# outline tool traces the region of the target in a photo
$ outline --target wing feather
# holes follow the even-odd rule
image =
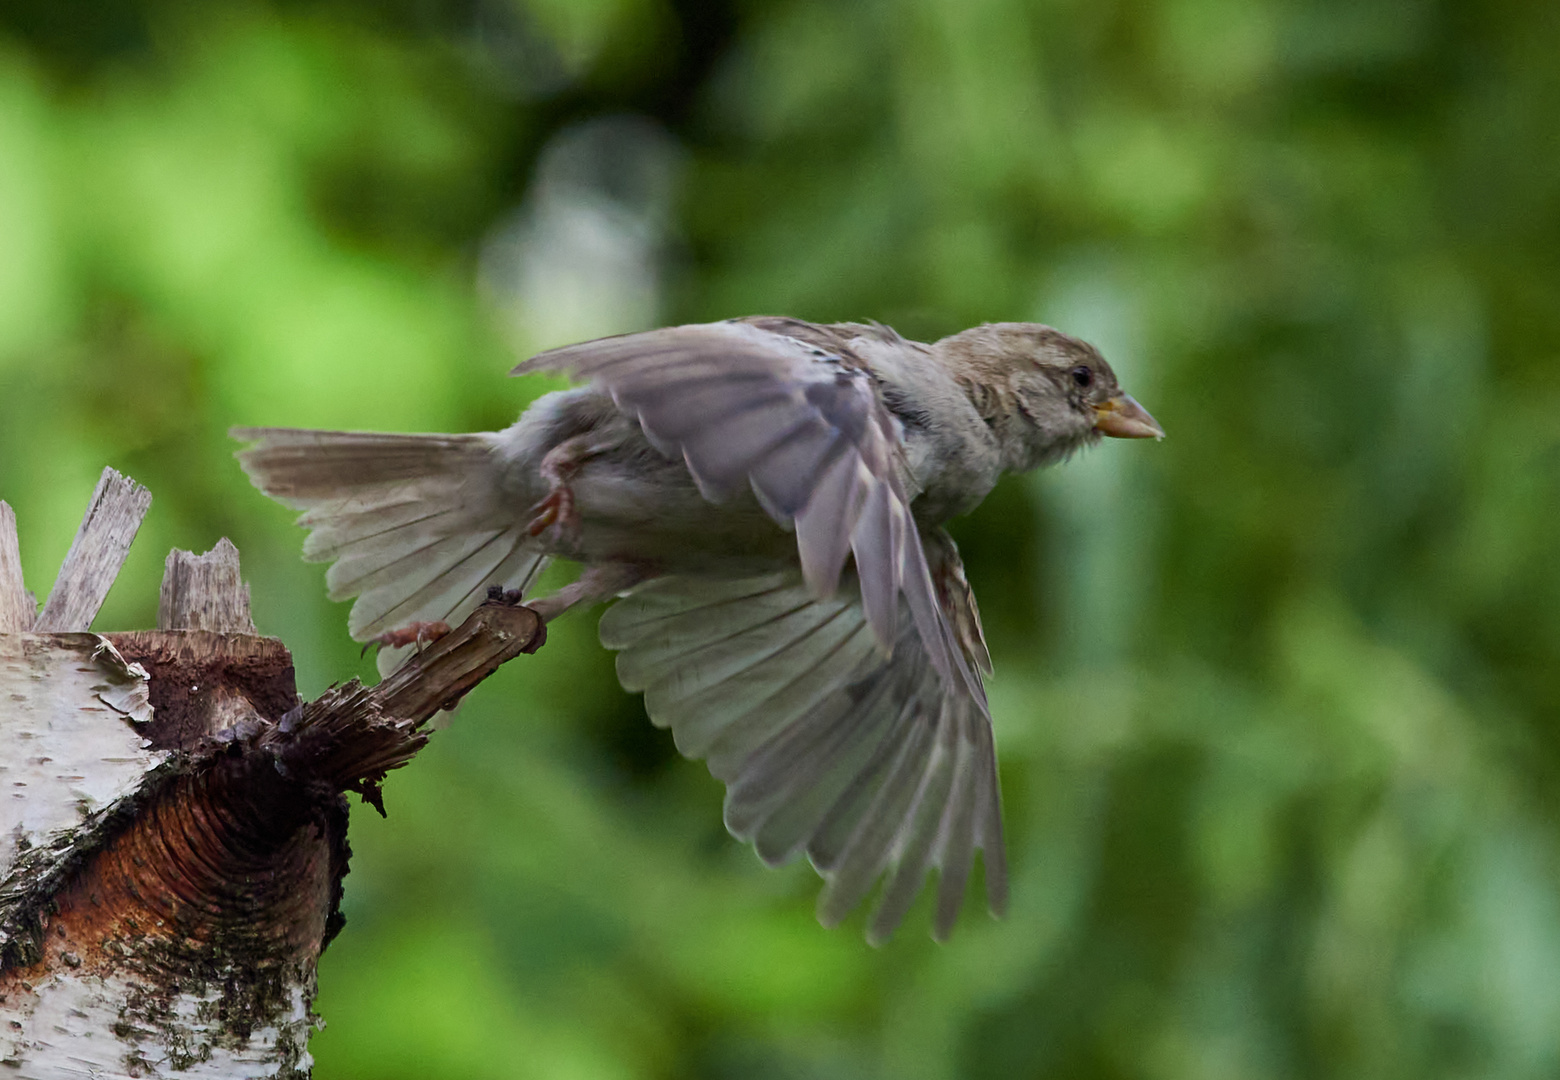
[[[964,898],[973,858],[977,793],[976,772],[981,766],[974,745],[963,733],[956,743],[958,760],[954,767],[954,780],[941,821],[938,843],[940,869],[933,934],[938,940],[945,940],[951,932]]]
[[[796,519],[797,546],[804,578],[815,595],[828,596],[834,594],[846,558],[851,552],[856,531],[861,519],[862,505],[874,486],[872,478],[858,457],[841,454],[815,484],[805,509]]]
[[[920,775],[920,785],[897,838],[895,855],[898,863],[888,876],[882,899],[872,918],[868,932],[869,940],[880,941],[887,938],[904,917],[922,886],[933,855],[940,822],[946,812],[955,777],[954,768],[957,762],[956,747],[951,725],[946,714],[933,735],[933,742]]]
[[[891,861],[896,840],[924,773],[927,753],[935,736],[935,727],[924,721],[910,725],[902,738],[896,742],[889,766],[882,773],[870,804],[862,814],[839,853],[836,865],[819,896],[817,907],[819,919],[826,927],[835,925],[865,898]],[[914,703],[906,703],[906,712],[914,708]]]
[[[958,913],[976,851],[986,853],[988,894],[995,908],[1004,895],[999,798],[985,697],[938,675],[913,619],[902,613],[894,650],[886,655],[877,645],[854,574],[843,579],[833,599],[820,599],[797,570],[738,579],[679,576],[658,578],[617,602],[601,619],[601,640],[615,650],[626,687],[646,689],[646,708],[659,726],[670,727],[683,754],[707,758],[712,773],[727,784],[724,820],[733,835],[751,842],[765,863],[775,864],[805,852],[827,882],[819,898],[819,916],[827,925],[838,921],[882,882],[882,898],[869,923],[869,940],[882,941],[902,921],[932,870],[939,871],[933,931],[945,938]],[[942,534],[931,534],[938,569],[956,555]]]

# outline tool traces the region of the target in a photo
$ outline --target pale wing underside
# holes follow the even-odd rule
[[[848,556],[854,554],[865,620],[885,653],[898,642],[901,594],[932,667],[952,684],[962,682],[978,698],[980,687],[938,606],[900,472],[900,448],[894,420],[878,400],[872,376],[847,355],[742,322],[677,327],[599,340],[543,353],[516,367],[515,373],[558,369],[595,382],[640,423],[647,437],[667,454],[681,456],[704,495],[719,502],[750,486],[766,510],[783,525],[794,525],[803,576],[816,597],[832,596]]]
[[[938,677],[912,622],[905,621],[890,658],[875,643],[854,578],[848,577],[834,596],[820,600],[794,571],[736,580],[679,576],[653,580],[610,608],[600,621],[602,642],[619,651],[618,671],[625,688],[643,692],[652,721],[671,730],[682,753],[707,759],[711,772],[727,784],[725,822],[734,836],[751,841],[764,861],[776,864],[804,851],[827,881],[819,900],[819,918],[831,926],[864,899],[881,878],[885,883],[867,932],[874,943],[893,933],[933,867],[939,871],[934,934],[946,938],[958,915],[977,848],[984,852],[987,899],[994,912],[1005,906],[1006,882],[994,748],[984,699]]]

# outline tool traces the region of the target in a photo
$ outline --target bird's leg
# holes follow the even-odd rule
[[[544,622],[549,622],[576,606],[589,605],[606,600],[628,589],[651,576],[652,570],[641,564],[619,563],[606,563],[586,567],[579,578],[549,596],[531,600],[527,605],[540,616]]]
[[[586,462],[610,449],[613,445],[587,433],[568,438],[547,452],[539,466],[539,474],[549,486],[549,494],[531,508],[533,518],[527,527],[527,534],[537,536],[551,527],[556,527],[562,538],[568,539],[578,535],[580,523],[570,482]]]
[[[449,624],[444,620],[414,622],[370,639],[362,648],[365,655],[370,646],[376,644],[383,648],[398,648],[416,644],[419,654],[423,645],[437,641],[452,631]]]

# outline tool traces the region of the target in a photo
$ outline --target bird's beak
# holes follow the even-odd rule
[[[1147,438],[1162,439],[1166,433],[1147,411],[1129,395],[1120,394],[1094,407],[1096,419],[1095,429],[1107,436],[1119,438]]]

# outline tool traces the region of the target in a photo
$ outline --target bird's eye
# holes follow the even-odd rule
[[[1093,374],[1090,368],[1084,365],[1079,365],[1071,370],[1071,376],[1076,385],[1081,388],[1088,388],[1091,384],[1093,380]]]

